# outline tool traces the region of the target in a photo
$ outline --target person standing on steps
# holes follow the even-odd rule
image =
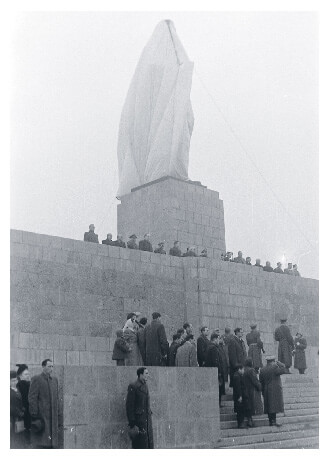
[[[306,362],[305,350],[307,347],[307,342],[306,340],[301,333],[296,333],[296,336],[294,340],[295,347],[294,354],[294,368],[299,370],[299,374],[304,374],[306,367],[307,369]]]
[[[238,429],[243,429],[244,427],[245,409],[247,397],[243,375],[244,375],[244,366],[240,363],[236,365],[236,370],[233,376],[232,385],[233,383],[233,389],[234,411],[236,414],[238,426]]]
[[[152,313],[152,320],[150,324],[146,325],[145,330],[145,365],[150,366],[166,366],[169,347],[165,330],[164,326],[161,322],[161,314],[156,312]]]
[[[253,367],[253,362],[251,358],[247,358],[244,365],[244,374],[243,376],[246,394],[247,396],[245,406],[245,415],[248,421],[247,423],[248,427],[255,427],[253,422],[252,417],[256,412],[256,391],[261,391],[262,387],[257,377],[257,373]]]
[[[291,370],[289,370],[292,365],[292,352],[294,348],[294,341],[289,328],[286,324],[287,318],[283,316],[280,320],[281,324],[280,327],[276,328],[274,335],[275,340],[279,342],[278,351],[278,360],[285,364],[286,369],[286,373],[289,374]]]
[[[282,425],[276,421],[276,413],[284,413],[284,406],[282,384],[280,375],[285,374],[285,364],[278,361],[276,363],[274,355],[266,358],[267,364],[265,367],[260,370],[260,375],[259,379],[262,386],[262,391],[264,403],[264,413],[268,414],[269,424],[271,426],[275,426],[279,427]]]
[[[219,403],[221,406],[221,396],[225,394],[225,387],[224,368],[222,358],[218,347],[219,345],[219,334],[215,332],[211,334],[211,340],[206,352],[205,367],[213,367],[218,369],[218,374],[219,396]]]
[[[229,361],[230,369],[230,387],[233,387],[233,378],[235,373],[238,369],[238,365],[244,363],[247,356],[245,344],[242,338],[243,334],[243,329],[239,327],[235,328],[233,337],[228,344]]]
[[[257,324],[254,323],[250,325],[251,331],[246,336],[247,345],[249,346],[248,355],[252,360],[253,366],[257,373],[263,365],[261,352],[265,353],[263,346],[263,343],[260,338],[260,333],[257,329]]]
[[[206,356],[206,352],[210,342],[208,338],[209,334],[209,328],[205,326],[203,326],[200,331],[200,335],[197,340],[197,358],[199,366],[199,367],[203,367],[205,362]]]

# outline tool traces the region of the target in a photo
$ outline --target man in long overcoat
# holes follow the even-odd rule
[[[228,364],[228,360],[226,354],[223,336],[220,336],[219,338],[218,351],[219,349],[220,358],[222,365],[223,372],[224,382],[228,382],[228,371],[229,367]],[[225,383],[224,385],[224,391],[225,389]]]
[[[247,356],[245,344],[242,338],[243,334],[242,328],[235,328],[233,338],[229,341],[228,348],[229,357],[230,373],[230,387],[233,387],[233,380],[234,374],[238,368],[238,364],[243,364]]]
[[[244,381],[246,395],[247,395],[245,407],[245,415],[248,421],[247,424],[249,427],[253,427],[252,417],[255,413],[255,391],[261,391],[262,387],[257,377],[257,373],[253,367],[253,363],[251,358],[247,358],[244,365],[244,373],[243,377]]]
[[[129,384],[128,388],[126,404],[126,411],[129,427],[132,428],[137,427],[139,431],[137,435],[132,439],[132,449],[154,449],[152,423],[149,392],[147,382],[149,374],[146,367],[140,367],[137,371],[137,380],[133,383]]]
[[[28,397],[30,414],[32,419],[32,429],[31,440],[34,448],[58,448],[59,436],[59,431],[63,425],[62,418],[61,407],[59,402],[58,381],[56,377],[52,376],[53,368],[53,362],[49,359],[42,361],[42,373],[33,377],[32,378]],[[38,432],[33,431],[34,420],[41,420],[44,424],[44,429]]]
[[[247,401],[247,396],[244,379],[243,377],[244,373],[244,368],[242,364],[238,364],[237,368],[232,380],[234,407],[234,411],[236,414],[238,426],[238,429],[243,428],[243,426],[245,415],[245,409]]]
[[[279,427],[282,425],[276,422],[276,413],[284,413],[284,407],[282,385],[280,375],[285,374],[285,365],[279,361],[275,362],[275,356],[270,356],[266,358],[267,362],[267,366],[260,370],[260,375],[259,379],[262,386],[262,391],[264,403],[264,413],[268,415],[269,423],[270,427],[274,425]]]
[[[254,324],[250,325],[251,330],[246,336],[247,345],[249,346],[248,355],[252,360],[253,366],[257,372],[263,365],[261,352],[265,353],[263,347],[263,343],[260,338],[260,332],[256,329],[258,325]]]
[[[198,367],[197,358],[197,354],[196,347],[194,343],[192,334],[188,334],[185,339],[184,344],[179,346],[176,353],[175,364],[178,367]]]
[[[150,366],[166,366],[167,357],[169,346],[166,335],[165,329],[161,321],[161,314],[156,312],[152,313],[152,320],[150,324],[145,327],[145,365]]]
[[[275,340],[279,342],[278,351],[278,360],[285,364],[286,369],[286,373],[290,373],[289,369],[292,365],[292,351],[294,348],[294,341],[289,328],[286,324],[287,319],[283,317],[280,321],[281,323],[280,327],[276,328],[274,335]]]
[[[208,338],[209,332],[209,331],[208,327],[204,326],[200,329],[201,333],[197,340],[197,358],[199,366],[203,368],[206,356],[206,352],[210,342]]]
[[[294,341],[295,346],[294,359],[294,368],[298,369],[299,370],[299,374],[304,374],[306,367],[307,369],[306,362],[305,350],[307,346],[307,342],[306,340],[301,333],[297,333],[295,338]]]
[[[218,333],[213,332],[211,336],[211,340],[206,352],[205,367],[216,367],[218,370],[219,395],[219,404],[221,404],[221,396],[225,394],[225,383],[224,370],[224,366],[221,355],[219,349],[219,337]]]

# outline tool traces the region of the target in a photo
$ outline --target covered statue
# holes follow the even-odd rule
[[[117,194],[118,198],[130,192],[132,188],[145,184],[165,176],[170,176],[184,180],[188,180],[188,167],[190,140],[193,128],[194,120],[190,97],[192,80],[193,64],[189,59],[177,35],[173,22],[169,20],[160,22],[155,29],[141,56],[128,92],[121,116],[118,140],[119,189]]]

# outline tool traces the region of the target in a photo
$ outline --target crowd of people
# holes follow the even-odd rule
[[[132,234],[129,238],[128,243],[124,242],[122,234],[117,234],[117,240],[112,240],[112,234],[108,232],[106,240],[102,240],[102,244],[137,250],[166,254],[164,241],[159,242],[157,246],[154,250],[151,242],[149,233],[144,234],[144,238],[137,243],[137,238],[136,234]],[[277,261],[277,267],[273,269],[270,261],[266,261],[265,266],[262,265],[260,259],[256,259],[254,266],[262,268],[265,271],[297,276],[301,276],[298,270],[297,264],[288,263],[286,268],[282,269],[282,263]],[[169,251],[169,255],[180,257],[208,257],[207,250],[205,247],[198,256],[196,246],[189,246],[183,254],[180,248],[179,241],[175,241],[173,246]],[[240,250],[235,258],[232,252],[229,251],[221,254],[221,260],[248,265],[252,265],[250,256],[244,258],[242,253]],[[94,224],[90,224],[89,231],[84,233],[84,241],[99,243],[98,236],[95,232],[95,228]]]
[[[219,400],[221,406],[221,397],[233,387],[234,410],[237,418],[238,428],[243,428],[246,418],[248,427],[253,427],[252,415],[267,413],[270,425],[279,425],[276,421],[276,413],[283,412],[283,400],[280,374],[290,373],[293,354],[295,358],[294,365],[302,375],[306,368],[305,350],[307,346],[306,340],[300,332],[293,338],[284,318],[274,333],[274,337],[279,343],[277,362],[274,356],[266,357],[267,366],[263,367],[262,356],[265,352],[262,340],[256,324],[251,324],[250,331],[246,336],[246,345],[243,339],[244,332],[241,327],[234,328],[234,335],[227,326],[222,334],[218,328],[211,332],[206,325],[201,328],[199,337],[195,340],[191,323],[186,322],[173,336],[170,346],[159,312],[153,312],[151,323],[139,312],[127,314],[127,319],[122,329],[118,330],[112,357],[119,366],[136,366],[138,377],[136,382],[129,385],[127,399],[127,416],[134,448],[151,448],[152,440],[148,389],[147,388],[148,366],[191,367],[210,367],[217,368]],[[30,379],[29,370],[27,364],[18,364],[18,370],[10,370],[10,435],[12,448],[58,448],[59,430],[63,423],[58,394],[58,380],[53,374],[53,362],[46,358],[42,363],[42,372]]]

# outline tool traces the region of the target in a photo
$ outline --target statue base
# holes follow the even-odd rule
[[[151,234],[151,240],[154,250],[160,241],[165,241],[165,249],[168,253],[175,240],[179,241],[183,254],[189,246],[196,246],[199,255],[203,248],[207,248],[208,256],[218,258],[226,251],[223,201],[219,199],[218,192],[210,190],[198,182],[180,180],[169,176],[157,180],[132,189],[131,193],[121,197],[121,203],[117,208],[117,219],[118,231],[127,241],[131,234],[135,233],[140,241],[146,232]]]

